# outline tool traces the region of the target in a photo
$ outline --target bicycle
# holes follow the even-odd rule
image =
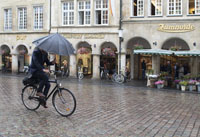
[[[104,67],[100,67],[101,70],[100,75],[101,80],[105,79],[109,79],[109,75],[107,71],[107,70],[104,69]]]
[[[81,72],[81,67],[78,67],[78,75],[77,76],[79,80],[83,79],[84,77],[84,75],[82,71]]]
[[[39,84],[38,80],[34,79],[31,79],[31,83],[28,84],[22,89],[21,98],[24,105],[28,110],[33,110],[33,111],[37,110],[44,101],[47,101],[53,94],[52,101],[53,106],[58,113],[62,116],[67,117],[71,115],[75,112],[76,106],[76,99],[72,92],[68,89],[61,87],[61,83],[58,82],[56,76],[57,71],[50,71],[54,73],[54,80],[49,80],[50,83],[54,83],[56,84],[54,88],[53,88],[51,92],[49,92],[45,100],[41,98],[36,96],[38,85]]]

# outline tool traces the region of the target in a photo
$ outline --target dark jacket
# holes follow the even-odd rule
[[[46,63],[48,65],[53,65],[53,63],[48,60],[48,54],[45,52],[43,52],[37,48],[36,47],[33,53],[31,63],[29,69],[30,73],[32,74],[37,71],[41,71],[42,72],[44,68],[44,63]]]

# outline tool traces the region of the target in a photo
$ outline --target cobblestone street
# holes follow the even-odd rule
[[[177,137],[181,136],[186,137],[195,137],[200,136],[200,95],[192,93],[182,93],[179,91],[167,91],[166,89],[160,90],[143,87],[128,86],[122,85],[102,83],[98,81],[86,82],[73,81],[69,80],[62,81],[62,85],[73,92],[77,100],[77,108],[74,114],[67,118],[61,116],[55,111],[50,98],[47,103],[48,107],[47,109],[40,107],[36,112],[27,110],[23,105],[21,99],[21,89],[23,88],[22,81],[23,77],[11,76],[0,76],[0,137],[96,137],[98,136],[107,137],[111,136],[116,137],[120,136],[125,137],[145,137],[143,136],[152,137]]]

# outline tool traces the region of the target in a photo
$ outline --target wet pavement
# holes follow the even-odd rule
[[[163,137],[177,137],[181,136],[186,137],[190,136],[192,137],[196,137],[200,136],[200,94],[186,93],[182,93],[181,91],[167,90],[166,89],[160,90],[144,87],[139,85],[141,82],[133,84],[123,84],[121,85],[109,82],[94,80],[84,80],[80,81],[73,79],[62,80],[62,85],[72,91],[76,97],[77,101],[77,108],[74,114],[67,118],[60,116],[55,110],[52,105],[51,98],[47,103],[49,108],[45,109],[41,107],[36,111],[28,111],[23,105],[21,101],[21,89],[23,88],[22,81],[23,77],[19,76],[8,76],[0,75],[0,137],[116,137],[120,136],[125,137]]]

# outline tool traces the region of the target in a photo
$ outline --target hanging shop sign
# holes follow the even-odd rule
[[[102,54],[108,56],[115,56],[115,53],[113,49],[109,48],[103,48],[102,50]]]
[[[87,54],[91,52],[90,49],[83,47],[82,47],[78,49],[77,53],[80,54]]]
[[[175,33],[188,32],[195,30],[195,27],[194,26],[190,24],[178,25],[171,25],[163,24],[159,24],[159,28],[156,30],[160,31],[165,32]]]

